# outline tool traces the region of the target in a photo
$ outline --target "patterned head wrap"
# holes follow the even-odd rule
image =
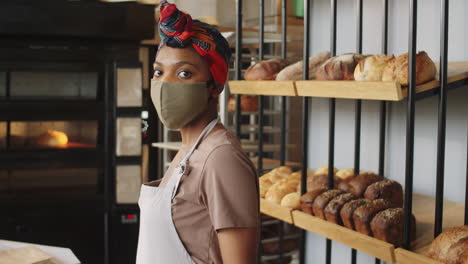
[[[196,20],[192,20],[191,16],[177,9],[176,5],[168,3],[167,0],[162,0],[160,4],[160,12],[159,33],[162,40],[161,45],[166,45],[175,48],[184,48],[191,45],[206,61],[213,78],[216,83],[223,85],[227,82],[228,64],[231,56],[231,52],[227,41],[216,28],[206,23]]]

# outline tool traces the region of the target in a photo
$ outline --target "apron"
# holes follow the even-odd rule
[[[195,263],[181,241],[174,224],[172,216],[172,203],[177,191],[181,178],[185,175],[189,175],[189,159],[195,150],[207,134],[209,134],[219,121],[219,117],[209,123],[202,132],[199,137],[190,150],[174,170],[170,179],[164,187],[155,187],[142,184],[138,203],[140,208],[140,221],[138,245],[136,261],[137,264],[193,264]]]

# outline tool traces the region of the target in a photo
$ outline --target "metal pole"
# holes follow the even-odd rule
[[[242,70],[242,0],[236,0],[236,31],[235,54],[235,80],[241,80]],[[235,125],[235,129],[237,137],[240,138],[241,136],[241,96],[237,94],[235,97],[236,99]]]
[[[437,150],[437,165],[436,188],[436,200],[434,233],[434,237],[438,236],[442,231],[443,217],[444,184],[445,168],[445,154],[446,132],[446,119],[447,97],[447,65],[448,43],[448,22],[449,0],[441,0],[441,28],[440,43],[441,47],[440,54],[440,83],[439,106],[438,127]]]
[[[259,176],[263,174],[263,136],[264,114],[264,96],[259,95],[258,116],[258,138],[257,169]],[[259,61],[263,61],[264,57],[264,0],[259,0],[259,57]],[[258,263],[261,263],[262,251],[262,245],[261,241],[258,250]],[[261,230],[260,232],[260,242],[261,240]],[[280,252],[282,249],[280,247]]]
[[[287,101],[287,97],[282,95],[281,100],[281,123],[280,146],[280,165],[283,166],[285,165],[286,157],[286,121]],[[281,50],[281,55],[283,59],[287,58],[287,0],[282,0],[281,4],[282,14],[281,26],[282,32],[282,36],[281,43],[282,41]]]
[[[407,122],[406,143],[406,157],[405,180],[405,191],[404,214],[404,235],[403,248],[410,249],[411,236],[410,236],[412,228],[411,223],[413,192],[414,153],[414,138],[415,116],[415,110],[416,70],[416,63],[415,59],[416,57],[417,23],[417,0],[410,0],[409,44],[409,50],[408,75],[409,79],[408,96]]]

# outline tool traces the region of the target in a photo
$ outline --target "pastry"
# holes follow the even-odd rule
[[[313,215],[313,209],[312,207],[315,200],[317,196],[318,196],[327,190],[324,188],[322,189],[317,189],[313,191],[309,192],[308,192],[302,196],[300,200],[301,208],[302,211],[308,214]]]
[[[384,180],[382,181],[376,182],[368,186],[364,194],[364,198],[372,200],[379,199],[384,199],[390,202],[392,207],[403,207],[403,191],[402,187],[398,182],[390,180]]]
[[[336,172],[336,176],[342,180],[345,180],[349,178],[354,176],[354,169],[350,168],[345,168],[347,169],[342,169]]]
[[[355,68],[358,62],[364,58],[364,55],[349,53],[351,54],[345,54],[338,56],[330,58],[319,67],[316,73],[316,80],[354,80],[354,74]]]
[[[250,96],[242,95],[241,98],[241,111],[244,112],[254,112],[258,111],[258,97],[256,96]],[[236,101],[235,96],[230,96],[228,99],[228,104],[227,108],[228,112],[235,112],[236,110]]]
[[[278,175],[283,177],[287,177],[292,174],[292,169],[290,167],[286,166],[283,166],[276,168],[271,171],[271,173],[274,173]]]
[[[300,61],[288,66],[279,72],[277,76],[276,75],[276,80],[280,81],[287,80],[303,80],[303,69],[304,63],[302,60]],[[330,53],[326,51],[319,53],[316,55],[309,58],[309,79],[315,79],[315,74],[319,66],[325,62],[326,60],[330,58]]]
[[[299,193],[295,192],[285,195],[281,201],[281,206],[290,208],[294,210],[300,209],[301,207],[300,198],[301,198]]]
[[[342,225],[342,221],[340,216],[340,212],[343,206],[348,202],[354,199],[353,195],[349,193],[345,193],[336,197],[330,201],[327,205],[324,210],[325,219],[330,222],[340,225]]]
[[[439,235],[432,243],[430,248],[428,252],[428,257],[439,261],[445,263],[449,263],[466,264],[466,259],[460,259],[461,256],[466,256],[468,249],[466,246],[466,242],[464,242],[468,236],[468,226],[459,226],[450,228]],[[453,255],[454,252],[458,255]]]
[[[374,237],[381,240],[388,242],[395,245],[396,248],[402,246],[403,242],[404,216],[404,212],[402,208],[391,208],[382,211],[376,214],[372,220],[370,226]],[[412,229],[411,240],[414,240],[416,235],[416,222],[414,216],[412,216]]]
[[[381,176],[377,175],[373,173],[367,172],[361,172],[360,174],[356,176],[351,180],[349,182],[349,192],[359,198],[362,197],[367,187],[373,183],[384,180],[385,179]]]
[[[401,86],[408,86],[408,63],[409,57],[408,52],[404,54],[399,56],[390,61],[385,68],[382,77],[382,81],[394,81],[399,82]],[[434,63],[427,54],[426,52],[422,51],[416,55],[416,85],[419,85],[435,79],[436,73],[436,68]]]
[[[329,169],[330,168],[326,165],[319,167],[314,173],[315,176],[320,175],[328,175]],[[334,171],[335,175],[337,173],[337,169],[335,168],[334,167]]]
[[[337,189],[333,189],[324,192],[317,196],[313,203],[313,211],[314,215],[322,219],[325,219],[324,210],[325,208],[331,200],[343,193],[343,191]]]
[[[275,80],[277,74],[283,69],[290,64],[288,60],[282,59],[269,59],[271,60],[262,61],[255,64],[249,67],[244,74],[244,80]]]
[[[359,61],[355,69],[354,74],[354,79],[357,81],[382,81],[382,77],[384,69],[390,61],[394,59],[393,55],[389,56],[381,54],[379,55],[370,56]]]
[[[341,219],[343,223],[344,226],[348,228],[353,230],[355,229],[353,217],[354,211],[361,206],[365,205],[371,202],[370,200],[366,199],[359,199],[355,200],[352,200],[346,203],[343,207],[340,212]]]
[[[371,202],[361,206],[356,209],[353,214],[353,219],[355,227],[355,230],[363,234],[367,235],[372,236],[372,231],[370,226],[372,220],[376,214],[382,211],[391,207],[391,204],[387,201],[383,199],[372,200]]]

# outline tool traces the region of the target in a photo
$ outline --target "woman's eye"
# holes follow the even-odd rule
[[[155,77],[159,77],[162,76],[163,72],[162,74],[162,71],[158,70],[155,70],[154,75]]]
[[[182,79],[187,79],[191,77],[192,76],[191,72],[186,71],[182,71],[178,73],[178,77]]]

